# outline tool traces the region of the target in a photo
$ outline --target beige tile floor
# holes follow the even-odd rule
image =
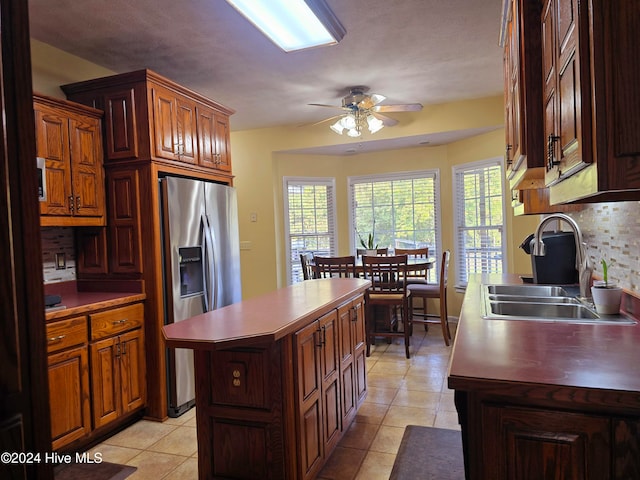
[[[416,325],[411,341],[411,358],[406,360],[403,339],[397,339],[390,345],[379,339],[367,360],[368,380],[368,395],[355,420],[318,476],[319,480],[369,480],[388,479],[406,425],[412,424],[454,429],[459,429],[452,393],[446,386],[446,374],[451,348],[445,346],[439,327],[433,325],[426,334],[421,325]],[[178,418],[171,418],[162,423],[142,420],[138,422],[93,448],[90,453],[101,452],[104,461],[136,466],[137,470],[127,480],[183,480],[197,479],[197,450],[195,408]],[[451,324],[453,334],[455,334],[455,324]]]

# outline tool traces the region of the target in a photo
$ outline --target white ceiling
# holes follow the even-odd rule
[[[231,130],[313,123],[339,113],[330,109],[307,105],[314,102],[338,106],[350,86],[364,85],[388,98],[383,104],[412,103],[433,104],[496,95],[502,92],[502,51],[498,44],[502,0],[326,0],[347,31],[339,45],[289,53],[282,52],[223,0],[29,0],[31,37],[119,73],[148,68],[235,110],[231,118]],[[459,132],[445,136],[449,142],[478,132]],[[370,149],[391,148],[384,142],[379,142]],[[389,115],[402,122],[403,113]],[[440,139],[420,137],[431,144]],[[413,144],[416,138],[405,140]]]

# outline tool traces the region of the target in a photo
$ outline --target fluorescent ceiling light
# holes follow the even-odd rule
[[[344,28],[323,0],[225,0],[251,22],[278,46],[287,52],[318,46],[336,44],[341,40],[346,32]]]

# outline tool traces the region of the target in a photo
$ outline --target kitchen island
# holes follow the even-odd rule
[[[199,478],[278,479],[309,479],[315,477],[352,421],[366,394],[365,337],[363,293],[371,285],[368,280],[350,278],[309,280],[209,312],[162,328],[167,347],[194,349]]]
[[[522,283],[516,275],[486,275],[470,279],[462,307],[448,374],[448,387],[453,389],[462,429],[467,480],[538,479],[545,478],[568,479],[640,479],[640,325],[587,324],[556,322],[483,319],[481,304],[481,283],[501,284]]]

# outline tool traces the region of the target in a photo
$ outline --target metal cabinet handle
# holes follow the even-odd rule
[[[68,199],[69,201],[69,208],[71,212],[73,212],[75,208],[74,205],[74,199],[73,195],[69,195]]]
[[[60,336],[52,337],[48,338],[48,343],[54,343],[59,342],[65,338],[67,336],[65,335],[58,335]]]
[[[554,166],[558,166],[561,162],[555,159],[555,145],[561,138],[552,134],[551,134],[548,136],[547,147],[547,170],[552,170]]]
[[[76,210],[79,210],[81,207],[81,198],[80,196],[76,196],[75,206]]]
[[[511,165],[513,162],[513,161],[510,157],[510,152],[512,149],[512,145],[508,144],[507,143],[505,150],[505,160],[507,165]]]
[[[126,323],[128,320],[128,318],[123,318],[125,319],[116,320],[112,321],[112,325],[117,326],[115,325],[120,325]]]

